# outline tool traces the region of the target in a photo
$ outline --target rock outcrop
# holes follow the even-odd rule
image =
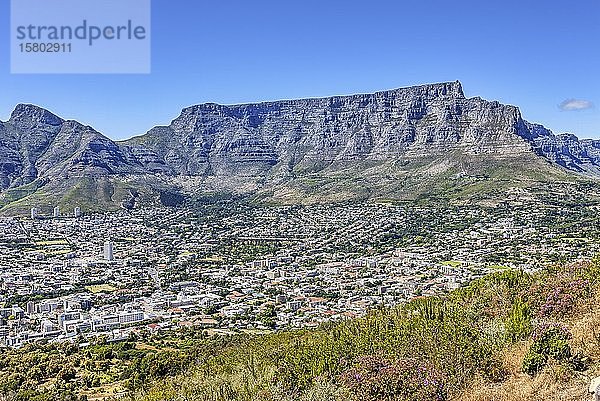
[[[18,105],[7,122],[0,123],[0,191],[8,191],[41,182],[45,185],[74,177],[96,180],[115,177],[134,184],[141,176],[147,188],[175,186],[181,192],[209,189],[215,191],[239,190],[249,192],[284,186],[302,178],[345,171],[344,177],[352,177],[352,168],[360,179],[367,165],[375,175],[381,171],[381,180],[387,180],[396,168],[406,176],[417,169],[421,175],[448,172],[469,174],[468,169],[472,162],[493,164],[502,159],[518,165],[518,160],[544,160],[561,170],[600,178],[600,141],[579,139],[571,134],[554,134],[542,126],[524,121],[517,107],[477,98],[465,98],[460,82],[456,81],[391,90],[368,94],[235,105],[202,104],[186,108],[167,126],[155,127],[144,135],[120,142],[114,142],[91,128],[74,121],[66,121],[37,106]],[[386,166],[385,172],[372,167]],[[189,183],[181,184],[184,177]]]

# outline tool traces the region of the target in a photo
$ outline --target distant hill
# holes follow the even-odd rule
[[[154,127],[146,134],[116,143],[90,127],[71,120],[65,120],[40,107],[19,104],[7,122],[0,122],[0,206],[4,212],[23,211],[32,206],[48,208],[52,205],[75,206],[98,210],[107,210],[147,203],[169,202],[209,194],[232,194],[276,202],[322,202],[352,199],[411,199],[430,196],[464,198],[474,194],[494,196],[499,189],[544,187],[546,183],[596,182],[600,175],[600,141],[579,139],[571,134],[555,135],[544,127],[524,121],[517,107],[465,96],[459,81],[390,90],[367,94],[234,105],[203,104],[186,108],[167,126]]]

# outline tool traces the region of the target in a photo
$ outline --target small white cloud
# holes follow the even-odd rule
[[[559,108],[564,111],[572,111],[589,109],[594,107],[593,103],[587,100],[579,99],[567,99],[560,103]]]

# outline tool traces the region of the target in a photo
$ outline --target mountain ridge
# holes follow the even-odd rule
[[[0,122],[0,203],[4,207],[16,202],[24,206],[40,201],[33,194],[52,193],[60,204],[66,190],[82,181],[106,184],[103,207],[118,206],[124,199],[114,201],[114,194],[119,191],[130,201],[130,194],[141,188],[150,200],[165,191],[189,196],[219,192],[255,194],[278,201],[293,201],[298,198],[320,200],[314,186],[324,188],[324,201],[361,197],[390,197],[419,194],[435,187],[434,180],[464,174],[468,176],[494,176],[494,166],[525,171],[528,165],[543,176],[567,176],[574,172],[579,177],[600,178],[600,141],[576,138],[573,134],[554,134],[543,126],[524,121],[518,107],[476,97],[466,98],[460,82],[454,81],[380,91],[373,93],[228,105],[205,103],[187,107],[168,125],[154,127],[145,134],[116,142],[90,127],[73,120],[65,120],[37,105],[18,104],[7,122]]]

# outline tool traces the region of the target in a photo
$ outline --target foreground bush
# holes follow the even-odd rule
[[[347,387],[354,400],[369,401],[376,401],[380,400],[391,401],[397,400],[414,401],[430,400],[443,401],[447,399],[447,393],[444,387],[444,380],[442,374],[432,365],[412,359],[404,359],[392,363],[381,357],[376,356],[360,357],[356,362],[356,366],[344,372],[340,377],[340,381],[343,386]]]
[[[523,360],[523,371],[531,375],[538,373],[547,363],[550,358],[560,362],[568,361],[572,356],[570,346],[568,342],[572,335],[566,327],[555,323],[546,323],[538,327],[533,334],[533,342]]]

